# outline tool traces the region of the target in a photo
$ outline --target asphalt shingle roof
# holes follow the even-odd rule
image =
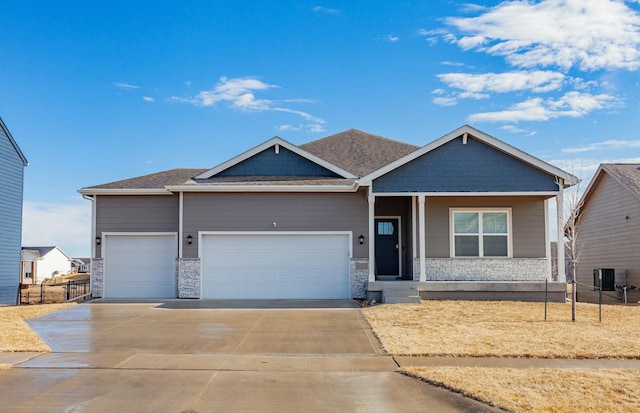
[[[640,198],[640,164],[603,164],[604,168],[626,186]]]
[[[355,128],[298,146],[304,150],[359,177],[365,176],[418,149],[420,147],[361,131]]]
[[[418,146],[412,145],[354,129],[350,129],[300,146],[300,148],[334,165],[360,177],[364,176],[418,149]],[[179,168],[90,187],[83,189],[163,189],[169,185],[196,184],[210,184],[267,185],[351,185],[355,183],[354,179],[331,178],[255,176],[243,177],[215,177],[204,180],[193,180],[194,177],[209,169],[195,169]]]
[[[193,177],[209,169],[196,169],[178,168],[147,175],[90,187],[92,189],[163,189],[167,185],[177,185],[184,184],[190,181]]]

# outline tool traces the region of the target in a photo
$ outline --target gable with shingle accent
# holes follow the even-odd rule
[[[305,158],[284,147],[277,147],[273,146],[262,151],[214,175],[214,177],[226,177],[271,176],[290,177],[294,176],[301,177],[340,177],[336,173]]]
[[[462,136],[438,147],[378,178],[373,181],[373,192],[521,192],[536,191],[551,192],[559,190],[555,177],[469,136],[464,144]]]

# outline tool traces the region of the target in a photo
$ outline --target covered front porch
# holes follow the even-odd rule
[[[552,278],[549,227],[550,217],[548,204],[551,194],[532,194],[528,196],[508,194],[401,194],[376,194],[369,191],[369,204],[369,274],[366,289],[368,299],[380,302],[418,302],[422,299],[450,299],[548,301],[564,302],[566,295],[565,274],[561,272],[554,283]],[[476,224],[482,220],[487,228],[489,218],[500,221],[490,233],[484,234],[484,248],[475,244],[476,252],[461,251],[469,237],[466,232],[459,237],[454,228],[457,211],[461,211]],[[482,230],[473,230],[481,232],[470,234],[482,246]],[[562,190],[553,194],[558,204],[562,205]],[[554,218],[562,225],[561,214]],[[499,250],[504,244],[504,251]]]

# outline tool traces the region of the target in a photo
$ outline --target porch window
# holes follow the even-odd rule
[[[509,210],[452,210],[452,244],[453,252],[452,256],[457,257],[508,257],[510,253],[509,214]]]

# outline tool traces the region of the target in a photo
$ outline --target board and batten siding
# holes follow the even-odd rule
[[[198,257],[197,235],[199,231],[249,231],[266,232],[289,231],[352,231],[353,258],[365,258],[369,255],[367,241],[360,246],[358,238],[361,234],[368,238],[368,207],[365,191],[353,193],[184,193],[184,214],[183,231],[185,236],[193,235],[193,245],[183,245],[183,257],[188,258]]]
[[[2,124],[0,124],[0,304],[16,305],[20,278],[21,244],[23,191],[24,161],[18,153],[10,138],[5,132]]]
[[[577,241],[579,255],[577,267],[578,301],[598,302],[598,295],[593,290],[593,270],[597,268],[615,268],[616,283],[625,283],[625,270],[629,273],[628,283],[640,289],[640,201],[627,189],[606,173],[603,173],[588,199],[581,216]],[[602,298],[607,301],[613,300],[605,294]],[[616,295],[615,291],[606,293]]]
[[[109,196],[96,196],[96,235],[100,235],[104,232],[177,232],[179,228],[179,195],[133,196],[109,195]],[[102,257],[100,247],[96,247],[96,257]]]
[[[464,145],[461,138],[457,138],[389,172],[373,181],[373,193],[396,192],[512,192],[557,191],[558,187],[554,177],[512,156],[470,137]]]
[[[450,258],[450,208],[511,208],[513,258],[546,258],[545,233],[545,205],[544,198],[532,196],[522,197],[503,197],[428,197],[425,204],[426,254],[427,258]]]

